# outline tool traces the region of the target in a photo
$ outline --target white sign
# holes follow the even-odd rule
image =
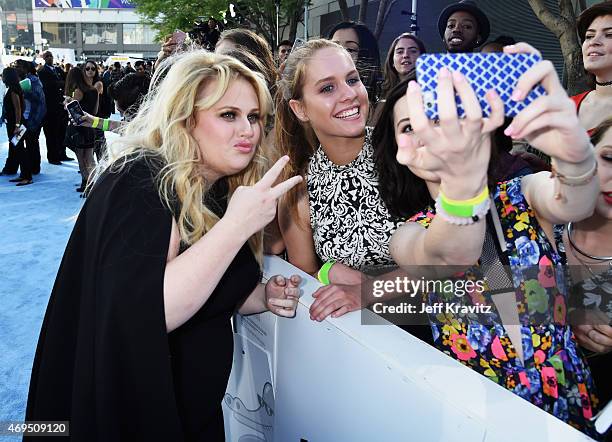
[[[264,280],[276,274],[287,276],[297,273],[304,277],[303,293],[295,319],[278,318],[269,313],[235,318],[235,344],[233,369],[223,404],[227,440],[245,442],[295,441],[324,442],[392,441],[445,442],[484,441],[564,442],[593,441],[589,437],[416,338],[368,311],[356,312],[320,323],[310,320],[308,310],[314,300],[310,295],[320,286],[316,280],[276,257],[265,257]],[[361,325],[361,314],[367,315],[367,323],[381,325]]]

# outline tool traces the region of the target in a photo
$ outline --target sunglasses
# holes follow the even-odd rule
[[[87,67],[86,66],[85,71],[94,71],[97,69],[94,67]]]

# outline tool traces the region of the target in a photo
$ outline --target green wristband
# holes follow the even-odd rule
[[[329,260],[324,264],[323,265],[318,272],[317,277],[317,278],[321,283],[325,285],[329,285],[330,284],[329,277],[329,272],[334,264],[337,262],[333,260]]]
[[[482,192],[475,197],[467,200],[453,200],[445,196],[441,190],[439,192],[439,200],[442,208],[448,215],[464,218],[469,218],[478,213],[481,209],[487,203],[489,195],[488,187],[485,186]]]
[[[110,124],[110,120],[108,119],[104,119],[103,122],[102,127],[103,131],[108,131],[109,129]]]

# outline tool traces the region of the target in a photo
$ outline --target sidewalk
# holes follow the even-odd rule
[[[33,358],[44,313],[63,253],[74,223],[74,218],[84,201],[75,190],[75,184],[80,183],[77,161],[66,162],[59,166],[49,165],[46,160],[45,135],[41,133],[41,173],[33,177],[34,184],[20,188],[8,182],[11,176],[0,176],[0,236],[2,240],[0,251],[0,353],[0,421],[12,420],[23,421]],[[0,168],[4,165],[8,152],[8,142],[4,125],[0,130]],[[1,440],[17,440],[12,437],[2,437]],[[75,157],[74,152],[68,151],[68,156]]]

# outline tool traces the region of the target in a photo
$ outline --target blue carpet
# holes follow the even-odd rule
[[[7,181],[12,177],[0,176],[0,236],[2,240],[0,251],[0,301],[2,306],[0,313],[0,421],[14,420],[23,421],[33,358],[43,317],[59,265],[74,222],[72,218],[78,211],[83,201],[75,190],[74,184],[80,183],[77,161],[67,162],[60,166],[49,165],[46,161],[46,151],[43,134],[41,136],[42,173],[34,177],[34,185],[19,187]],[[6,130],[3,126],[0,130],[0,168],[4,165],[8,152]],[[2,441],[15,439],[2,437]]]

